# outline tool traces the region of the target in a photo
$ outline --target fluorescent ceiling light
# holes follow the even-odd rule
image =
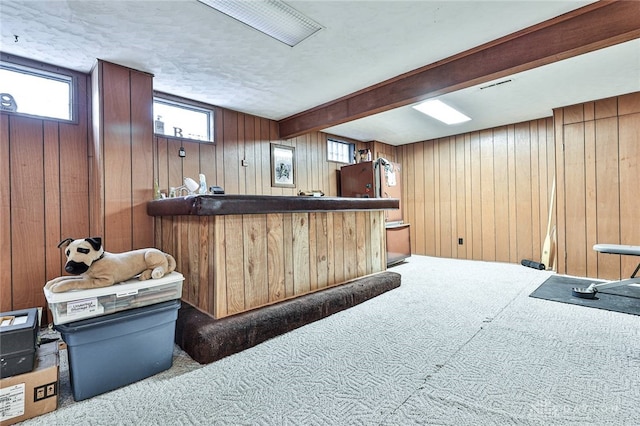
[[[445,123],[451,125],[469,121],[472,119],[467,116],[439,100],[428,100],[412,107],[421,112]]]
[[[280,0],[245,0],[241,1],[235,0],[198,0],[202,3],[274,38],[292,47],[296,45],[322,28],[321,26]]]

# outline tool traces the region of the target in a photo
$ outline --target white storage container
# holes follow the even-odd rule
[[[177,272],[173,272],[159,279],[152,279],[141,281],[136,278],[106,287],[87,290],[75,290],[57,293],[44,289],[49,308],[53,314],[53,322],[57,325],[145,306],[181,298],[182,294],[183,275]]]

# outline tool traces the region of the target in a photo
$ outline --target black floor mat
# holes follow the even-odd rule
[[[554,275],[549,278],[536,289],[530,296],[536,298],[612,311],[636,315],[640,315],[640,287],[636,286],[623,286],[616,288],[603,290],[597,293],[594,299],[584,299],[572,296],[572,288],[577,287],[587,288],[591,283],[600,281],[576,278],[559,275]]]

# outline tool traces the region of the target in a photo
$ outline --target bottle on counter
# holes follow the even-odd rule
[[[206,182],[206,178],[204,174],[199,174],[199,182],[200,180],[198,191],[199,194],[207,194],[208,192],[208,188]]]
[[[158,180],[155,180],[154,183],[154,199],[160,199],[162,198],[161,193],[159,189]]]

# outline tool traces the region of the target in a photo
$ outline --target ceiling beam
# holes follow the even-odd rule
[[[286,139],[410,104],[432,97],[459,90],[499,78],[638,38],[640,38],[640,8],[636,0],[619,0],[615,1],[600,1],[429,65],[404,74],[284,119],[278,121],[280,137]]]

